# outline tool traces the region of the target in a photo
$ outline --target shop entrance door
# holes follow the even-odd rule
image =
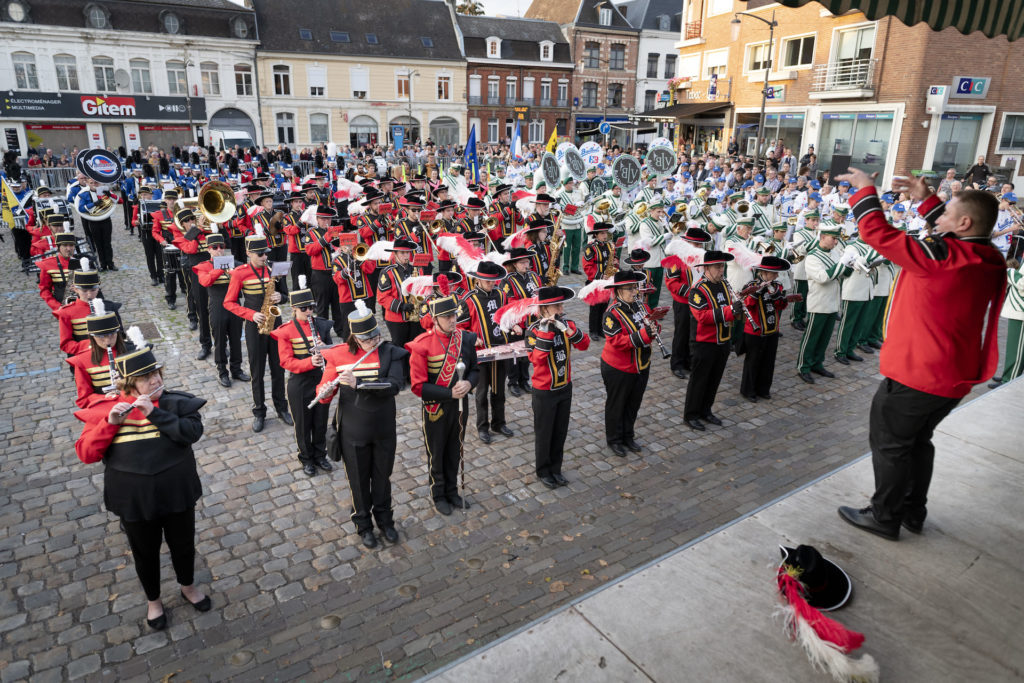
[[[119,124],[103,124],[102,129],[104,144],[105,148],[116,151],[119,147],[123,147],[125,144],[123,125]]]

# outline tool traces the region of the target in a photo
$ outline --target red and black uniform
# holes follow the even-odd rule
[[[80,298],[72,302],[61,306],[51,312],[58,319],[59,327],[59,347],[70,357],[90,348],[86,318],[92,313],[88,303]],[[115,310],[111,306],[112,302],[105,301],[108,310]]]
[[[196,265],[211,260],[206,244],[206,234],[198,227],[193,227],[188,233],[175,237],[174,244],[182,251],[182,269],[187,277],[187,294],[189,298],[189,319],[192,320],[193,310],[198,323],[199,339],[202,348],[209,351],[212,345],[208,292],[199,282],[198,275],[193,269]]]
[[[462,300],[462,315],[459,320],[459,326],[475,335],[477,348],[486,348],[506,344],[511,340],[508,336],[493,319],[494,313],[507,303],[507,299],[497,284],[489,293],[475,287]],[[508,363],[507,359],[486,362],[481,365],[480,380],[476,388],[476,427],[479,432],[493,431],[497,432],[506,425],[505,410],[505,384]],[[490,415],[488,411],[488,397],[490,397]]]
[[[597,240],[591,240],[584,248],[582,256],[582,265],[587,285],[597,279],[602,279],[609,264],[614,263],[616,254],[613,243],[607,242],[601,242]],[[593,336],[603,336],[602,327],[603,316],[607,306],[607,302],[602,302],[597,304],[589,306],[589,315],[588,320],[589,334]]]
[[[377,289],[377,299],[384,313],[384,318],[390,334],[391,342],[400,348],[417,337],[422,331],[415,303],[403,293],[403,284],[407,279],[421,275],[418,268],[408,265],[400,265],[395,263],[381,271]],[[409,381],[407,362],[403,368],[403,375],[406,381]]]
[[[303,248],[303,227],[300,222],[301,212],[288,211],[284,218],[282,230],[286,241],[289,258],[292,264],[290,272],[293,290],[298,290],[298,275],[304,275],[309,279],[311,275],[310,257]]]
[[[67,295],[67,289],[72,277],[72,259],[66,259],[59,254],[38,262],[39,272],[39,290],[41,298],[53,312],[60,308]]]
[[[439,249],[437,254],[438,262],[438,268],[439,272],[454,271],[459,272],[453,261],[451,254],[447,251],[443,249]],[[457,221],[453,219],[440,219],[444,224],[440,234],[448,233],[455,234],[459,232],[456,228]]]
[[[206,292],[214,353],[214,357],[219,376],[226,376],[230,364],[231,376],[238,378],[241,374],[241,343],[242,319],[227,310],[224,304],[230,282],[230,273],[222,269],[215,269],[211,261],[203,261],[192,268],[198,283]]]
[[[534,367],[531,396],[535,429],[535,460],[537,477],[543,477],[561,474],[565,441],[569,425],[572,397],[571,357],[572,346],[583,352],[590,347],[590,338],[581,331],[572,320],[564,320],[565,330],[547,323],[535,322],[527,329],[526,338],[530,361]]]
[[[527,270],[524,274],[514,270],[504,279],[501,285],[502,292],[508,302],[534,297],[541,286],[541,280],[533,270]],[[508,373],[508,384],[525,390],[530,380],[530,363],[528,358],[518,358],[511,361]],[[512,335],[509,340],[516,341],[521,337]]]
[[[457,382],[456,365],[460,357],[466,367],[463,379],[475,387],[480,379],[475,348],[476,339],[474,334],[457,328],[451,335],[445,336],[436,324],[431,330],[420,335],[405,347],[411,354],[410,360],[411,386],[413,393],[423,401],[422,420],[425,444],[428,457],[432,499],[436,501],[458,499],[458,473],[468,415],[468,397],[458,400],[452,398],[452,389]]]
[[[304,248],[310,262],[310,278],[309,283],[316,305],[315,310],[317,318],[329,318],[333,320],[335,334],[343,341],[348,335],[341,332],[347,328],[347,318],[342,315],[339,298],[339,288],[334,279],[334,268],[332,264],[334,253],[331,243],[343,230],[342,226],[333,226],[325,229],[317,227],[309,230],[309,241]]]
[[[77,394],[75,404],[80,408],[88,408],[105,399],[105,393],[110,392],[117,392],[111,380],[111,364],[105,352],[98,364],[93,364],[93,353],[91,345],[85,350],[65,360],[73,368]],[[114,357],[118,355],[115,349],[110,349]]]
[[[180,249],[177,245],[183,239],[183,235],[174,223],[173,214],[165,208],[153,214],[152,236],[162,250],[164,270],[165,298],[168,305],[175,305],[179,288],[188,301],[188,317],[190,321],[198,319],[194,305],[188,294],[189,278]],[[167,251],[167,246],[175,246],[178,251]]]
[[[691,361],[692,373],[688,383],[684,411],[684,420],[701,420],[712,414],[711,409],[728,359],[734,316],[732,305],[733,301],[724,282],[713,283],[702,278],[690,289],[689,304],[695,323],[691,328]]]
[[[162,283],[164,279],[163,264],[161,260],[161,253],[151,228],[146,228],[146,220],[151,221],[154,214],[144,215],[141,206],[141,202],[137,201],[132,207],[131,224],[138,227],[139,233],[139,238],[143,245],[148,271],[152,279]]]
[[[502,243],[507,238],[524,226],[523,220],[513,204],[509,203],[505,204],[500,203],[496,203],[492,210],[491,216],[497,219],[499,222],[497,226],[487,233],[495,246],[500,252],[504,253],[505,249]],[[497,211],[493,210],[496,206]]]
[[[270,255],[269,260],[275,262],[284,261],[287,257],[287,252],[284,233],[272,234],[269,226],[275,212],[264,209],[251,217],[251,221],[254,233],[257,225],[261,227],[266,237],[270,251]]]
[[[265,293],[268,287],[274,287],[283,295],[280,281],[274,284],[268,267],[257,268],[248,263],[232,270],[224,302],[224,308],[229,312],[245,320],[245,338],[249,362],[253,400],[253,416],[262,418],[266,416],[264,376],[269,359],[272,382],[272,400],[278,413],[287,413],[287,404],[284,382],[284,371],[280,363],[277,344],[273,343],[269,335],[260,335],[257,324],[253,320],[254,315],[262,309]],[[274,323],[275,327],[281,323],[279,317]]]
[[[226,232],[230,249],[236,260],[244,262],[246,258],[244,240],[245,239],[247,226],[251,232],[251,225],[248,220],[246,210],[252,206],[252,202],[247,199],[236,207],[236,216],[223,225]]]
[[[998,363],[998,318],[1006,290],[1005,260],[987,235],[958,238],[948,233],[917,240],[888,224],[873,186],[859,190],[850,200],[862,240],[901,269],[893,284],[884,321],[885,338],[880,355],[880,371],[885,377],[873,399],[870,415],[870,436],[876,485],[871,504],[876,522],[893,525],[898,533],[900,521],[923,523],[934,457],[931,432],[973,386],[992,378]],[[917,211],[933,226],[945,207],[934,194],[922,202]]]
[[[744,397],[770,398],[770,391],[774,374],[779,335],[779,319],[787,304],[785,289],[779,281],[774,280],[762,289],[744,297],[744,304],[759,327],[756,331],[749,320],[744,319],[745,355],[740,391]],[[759,279],[745,285],[743,289],[762,284]]]
[[[408,352],[386,341],[365,357],[362,349],[352,353],[345,343],[323,351],[325,362],[323,377],[317,390],[336,379],[345,368],[360,362],[353,370],[357,383],[355,389],[344,384],[338,387],[338,406],[333,418],[338,438],[330,444],[332,459],[343,459],[349,481],[353,510],[351,518],[358,534],[371,531],[374,521],[381,530],[394,526],[390,478],[394,465],[397,441],[396,398],[403,385],[403,370]],[[326,410],[334,393],[320,400]],[[377,385],[372,389],[360,389],[359,385],[368,384]]]
[[[360,238],[368,247],[378,241],[384,241],[389,239],[389,233],[388,222],[382,214],[373,214],[368,211],[358,217],[355,224]],[[373,275],[370,292],[373,296],[373,285],[379,278],[380,271],[389,265],[389,260],[379,260],[374,262],[376,271]]]
[[[531,244],[528,248],[533,253],[533,257],[530,262],[531,268],[537,275],[543,285],[547,285],[548,281],[547,274],[550,266],[551,254],[551,247],[549,242]]]
[[[351,268],[339,269],[334,273],[333,278],[338,296],[341,315],[340,320],[335,321],[335,327],[342,329],[338,333],[339,339],[347,339],[349,335],[348,315],[355,310],[355,300],[362,300],[370,309],[375,311],[376,303],[371,283],[371,279],[377,270],[375,262],[370,260],[358,261],[349,257]]]
[[[421,268],[423,274],[431,274],[433,269],[432,261],[434,256],[433,249],[430,240],[423,237],[423,230],[425,229],[420,222],[411,219],[405,218],[394,223],[394,237],[406,239],[416,243],[417,247],[416,253],[425,253],[430,257],[431,263],[426,266]]]
[[[665,281],[667,289],[672,298],[673,321],[674,327],[671,352],[671,371],[676,372],[685,372],[691,370],[690,344],[691,332],[693,321],[689,305],[689,290],[693,283],[693,275],[691,269],[680,262],[669,265],[665,271]]]
[[[313,337],[310,323],[293,320],[273,330],[271,335],[276,340],[281,366],[290,373],[287,385],[287,395],[293,420],[299,460],[302,465],[316,465],[316,461],[326,457],[326,431],[329,406],[318,402],[312,409],[306,408],[317,395],[317,387],[323,375],[323,369],[313,364]],[[324,345],[331,345],[331,320],[313,317],[317,331]]]
[[[639,301],[629,304],[613,295],[613,299],[605,313],[602,326],[605,336],[605,342],[601,356],[601,373],[607,393],[605,412],[606,441],[610,445],[624,445],[634,440],[634,426],[649,378],[652,339],[643,321],[647,313],[646,305]]]

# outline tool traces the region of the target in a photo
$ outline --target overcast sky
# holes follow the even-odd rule
[[[485,10],[486,15],[495,16],[499,15],[514,16],[522,16],[531,4],[531,0],[482,0],[482,4]]]

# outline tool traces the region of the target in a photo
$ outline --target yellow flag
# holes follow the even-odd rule
[[[13,207],[20,204],[7,183],[6,179],[2,179],[2,208],[2,221],[10,228],[14,227]]]
[[[554,153],[557,146],[557,129],[552,131],[552,133],[547,143],[546,150],[548,152]]]

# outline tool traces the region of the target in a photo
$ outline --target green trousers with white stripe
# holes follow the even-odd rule
[[[797,279],[795,282],[795,292],[803,296],[803,300],[794,303],[792,307],[792,322],[797,323],[804,321],[807,314],[806,307],[806,302],[809,290],[808,280],[803,280]]]
[[[865,321],[870,318],[872,312],[871,307],[871,301],[843,301],[841,311],[842,317],[837,336],[835,358],[840,358],[852,353],[860,341],[862,332],[866,328]]]
[[[645,269],[650,275],[651,284],[654,288],[654,291],[648,295],[647,302],[651,308],[658,306],[663,280],[663,268],[659,266],[655,268],[649,268]]]
[[[580,228],[564,230],[565,242],[562,254],[562,264],[561,269],[566,276],[573,270],[581,270],[582,266],[581,257],[581,247],[583,239],[583,229]]]
[[[1021,375],[1024,370],[1024,321],[1008,319],[1004,366],[1004,371],[1001,378],[1001,382],[1007,382]]]
[[[881,343],[883,339],[883,328],[884,316],[888,300],[888,296],[880,296],[870,300],[870,313],[866,316],[865,323],[861,333],[861,337],[858,343],[865,343],[870,342]]]
[[[800,346],[798,358],[798,372],[807,373],[814,369],[824,369],[824,362],[825,354],[831,338],[835,322],[835,316],[831,313],[809,313],[807,323]]]

